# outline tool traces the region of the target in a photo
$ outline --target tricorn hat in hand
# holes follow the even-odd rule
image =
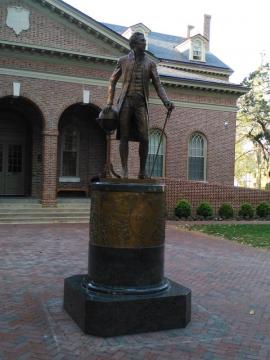
[[[104,110],[101,111],[97,120],[100,126],[107,132],[111,132],[117,129],[118,125],[118,111],[111,107],[110,109],[106,109],[106,112],[104,112]]]

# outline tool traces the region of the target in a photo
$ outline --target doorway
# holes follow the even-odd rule
[[[27,194],[29,186],[29,172],[31,159],[30,155],[29,146],[30,138],[27,124],[21,116],[15,112],[4,110],[0,111],[0,195],[14,195],[18,196]]]

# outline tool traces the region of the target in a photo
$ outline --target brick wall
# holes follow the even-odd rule
[[[167,143],[166,156],[166,176],[176,176],[183,179],[187,179],[187,150],[188,138],[193,131],[200,131],[205,135],[208,141],[208,160],[207,177],[208,181],[217,181],[223,183],[232,184],[233,178],[235,122],[235,113],[223,111],[197,109],[191,108],[194,102],[205,104],[224,105],[235,105],[236,97],[231,95],[217,94],[179,89],[166,88],[168,95],[173,101],[184,101],[192,103],[190,108],[176,107],[166,128]],[[2,89],[2,96],[11,94],[13,80],[22,81],[22,94],[44,109],[41,110],[47,113],[54,109],[54,118],[58,119],[66,108],[74,103],[82,101],[82,90],[84,85],[24,78],[3,77],[3,81],[7,83]],[[76,67],[74,62],[59,64],[49,63],[45,61],[19,59],[14,57],[0,57],[0,66],[25,69],[34,69],[38,71],[46,71],[59,74],[69,75],[86,76],[90,78],[99,78],[108,79],[113,67],[104,66],[104,70],[95,68],[91,63],[82,65],[79,60]],[[148,106],[150,111],[150,127],[162,128],[165,117],[165,108],[161,105],[152,105]],[[106,87],[86,85],[92,95],[92,102],[102,108],[106,102],[107,92]],[[57,127],[57,124],[51,124],[51,115],[45,114],[47,127]],[[222,162],[222,169],[217,173],[216,168]],[[223,128],[225,120],[229,124],[228,129]],[[131,157],[132,170],[134,161]],[[131,150],[131,156],[135,153]],[[152,92],[152,96],[156,95]]]
[[[166,192],[167,212],[169,217],[173,215],[175,206],[178,200],[184,199],[189,201],[192,206],[194,215],[196,209],[201,202],[206,201],[212,205],[216,215],[218,210],[218,209],[222,203],[230,203],[234,209],[238,209],[243,202],[248,202],[255,206],[261,202],[266,201],[270,202],[270,191],[259,190],[232,186],[228,186],[217,184],[213,184],[180,180],[171,178],[167,178],[163,180],[166,185]]]
[[[39,197],[41,196],[42,180],[42,133],[40,124],[35,119],[36,123],[37,124],[33,124],[32,133],[32,167],[31,176],[32,174],[31,194],[32,196]]]
[[[236,96],[231,94],[223,94],[212,92],[211,93],[192,89],[169,87],[170,96],[174,99],[185,102],[191,102],[201,104],[210,104],[230,106],[235,106],[236,102]],[[150,97],[155,97],[156,95],[154,88],[152,88],[150,92]]]
[[[233,95],[165,86],[169,98],[176,102],[186,102],[186,107],[177,106],[173,113],[165,131],[166,141],[165,164],[165,178],[178,178],[185,183],[187,176],[187,163],[188,139],[193,132],[201,132],[207,138],[207,182],[233,185],[234,165],[235,118],[235,112],[226,111],[226,106],[235,106],[237,96]],[[59,122],[63,113],[71,106],[82,102],[83,89],[91,90],[91,103],[102,109],[106,103],[107,95],[107,87],[63,81],[45,80],[22,76],[0,75],[1,88],[0,93],[0,98],[12,95],[12,83],[18,80],[21,84],[21,97],[37,106],[43,120],[37,126],[33,125],[32,172],[32,195],[39,196],[43,188],[43,203],[53,204],[59,173]],[[55,47],[77,51],[121,56],[118,50],[87,33],[67,20],[35,2],[31,6],[29,1],[19,0],[2,0],[0,7],[0,35],[3,40]],[[113,65],[88,61],[63,58],[53,56],[32,54],[28,52],[19,52],[1,49],[0,54],[0,67],[18,70],[28,70],[52,74],[73,76],[90,79],[108,80],[113,69]],[[105,144],[103,136],[97,128],[80,124],[83,135],[81,145],[80,158],[81,168],[80,176],[83,182],[87,182],[92,175],[96,175],[100,171],[105,159]],[[31,13],[30,22],[30,29],[16,36],[13,30],[6,26],[6,10],[9,5],[23,6],[30,9]],[[160,104],[149,104],[150,115],[148,127],[162,129],[166,113],[165,108]],[[129,170],[130,176],[136,177],[139,171],[138,152],[138,143],[130,143]],[[121,169],[118,146],[118,141],[112,140],[112,161],[117,173]],[[208,109],[199,109],[194,104],[209,105]],[[156,92],[151,88],[150,98],[156,98]],[[216,111],[211,105],[225,106]],[[228,127],[223,127],[226,120]],[[117,88],[115,99],[119,91]]]
[[[48,144],[48,149],[44,152],[44,132],[50,131],[56,134],[50,141],[53,141],[53,146],[59,149],[58,132],[58,125],[61,116],[66,109],[74,104],[82,102],[82,95],[83,85],[60,82],[19,77],[5,76],[0,76],[2,86],[0,99],[4,99],[8,96],[12,95],[12,81],[19,81],[21,84],[21,95],[24,102],[31,108],[31,102],[39,109],[41,117],[29,115],[29,119],[32,125],[32,147],[31,152],[32,158],[31,181],[31,195],[41,197],[41,190],[44,189],[43,195],[51,204],[55,194],[55,190],[49,190],[48,186],[51,187],[53,182],[57,181],[58,175],[53,176],[52,172],[57,171],[58,174],[60,164],[59,159],[57,164],[51,163],[58,159],[53,156],[55,148]],[[81,170],[80,176],[82,181],[82,185],[87,184],[92,176],[99,174],[103,170],[106,150],[105,137],[95,120],[96,116],[91,115],[87,118],[82,118],[83,125],[81,129],[82,139],[80,156]],[[96,86],[88,86],[95,104],[102,106],[106,101],[106,92],[103,88]],[[19,109],[21,105],[14,99],[11,98],[15,109]],[[43,183],[44,179],[48,179],[49,183]],[[44,118],[43,124],[41,118]],[[65,185],[70,186],[67,182]]]
[[[173,112],[165,130],[166,143],[165,160],[165,176],[179,178],[183,180],[187,180],[188,156],[188,142],[190,137],[193,132],[200,132],[207,138],[207,154],[206,177],[208,182],[216,182],[223,184],[232,185],[234,178],[234,155],[235,133],[235,113],[223,111],[176,107]],[[149,128],[158,128],[162,130],[166,115],[166,111],[163,105],[150,105],[149,109],[150,113]],[[132,176],[138,176],[138,146],[134,143],[130,144],[129,159],[129,174]],[[118,172],[120,169],[120,162],[118,146],[118,141],[113,142],[112,157],[113,163]],[[224,121],[228,121],[228,127],[224,126]],[[170,96],[170,89],[167,94]],[[172,100],[177,100],[173,97]]]
[[[70,60],[72,61],[63,59],[60,61],[57,59],[52,59],[51,57],[43,56],[38,56],[34,58],[28,58],[25,54],[19,53],[12,51],[4,50],[0,55],[0,67],[6,67],[14,69],[31,70],[50,73],[72,76],[88,78],[108,80],[112,72],[113,67],[107,65],[99,66],[90,61]],[[57,60],[55,64],[53,60]]]
[[[235,113],[208,109],[196,109],[192,107],[195,98],[206,103],[221,103],[232,102],[233,98],[222,94],[218,96],[214,94],[199,92],[191,94],[188,90],[186,96],[183,90],[179,90],[179,95],[175,89],[167,87],[166,90],[170,98],[176,102],[184,98],[186,102],[190,97],[191,106],[185,108],[177,107],[173,112],[165,131],[166,139],[166,149],[165,176],[187,180],[187,162],[188,140],[193,131],[198,131],[204,134],[208,142],[207,161],[207,181],[233,185],[234,161]],[[69,106],[81,102],[83,88],[89,89],[91,93],[91,102],[101,109],[106,102],[108,88],[100,86],[77,84],[58,81],[42,80],[29,78],[8,76],[0,76],[2,86],[1,97],[12,94],[12,81],[19,81],[21,85],[21,95],[35,104],[39,108],[44,119],[43,128],[35,131],[34,144],[35,153],[40,154],[42,130],[51,129],[58,131],[59,118]],[[150,112],[149,127],[162,129],[166,113],[165,108],[161,105],[150,104],[149,108]],[[137,176],[139,168],[138,159],[138,144],[133,142],[130,146],[129,168],[131,176]],[[42,181],[41,166],[35,154],[33,165],[33,173],[36,177],[32,179],[33,189],[33,195],[38,195],[40,187],[39,181]],[[118,141],[112,141],[112,159],[115,169],[119,172],[121,167],[119,158]],[[61,65],[65,74],[71,69],[73,73],[74,67]],[[50,64],[50,71],[60,72],[59,65],[53,70],[54,65]],[[37,69],[38,61],[32,61],[33,68]],[[95,70],[88,67],[88,75],[92,71],[93,78]],[[224,121],[228,121],[228,128],[224,127]],[[105,70],[104,78],[108,76],[109,71]],[[81,157],[87,156],[81,153]]]
[[[27,44],[35,44],[40,46],[58,48],[74,51],[105,55],[120,54],[116,49],[112,50],[109,46],[99,41],[92,35],[80,29],[66,18],[60,16],[37,3],[29,4],[29,1],[17,0],[2,0],[0,6],[0,35],[1,39],[10,41],[21,42]],[[30,26],[29,30],[23,31],[17,36],[13,30],[6,25],[7,7],[9,6],[21,6],[30,11]]]

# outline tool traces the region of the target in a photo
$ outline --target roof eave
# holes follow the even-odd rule
[[[240,85],[234,84],[221,84],[216,82],[210,81],[188,79],[179,77],[160,75],[161,81],[169,86],[184,87],[203,90],[208,91],[218,92],[229,93],[237,95],[242,95],[246,94],[249,90],[249,88]]]
[[[211,71],[219,72],[223,74],[225,73],[225,74],[229,76],[233,74],[234,71],[231,68],[227,67],[219,67],[211,65],[208,65],[204,63],[194,63],[182,61],[166,59],[167,58],[159,58],[160,62],[165,63],[168,65],[170,64],[175,65],[179,65],[187,68],[191,68],[198,69],[198,68],[207,70]]]
[[[42,46],[23,43],[19,43],[2,40],[0,40],[0,49],[8,49],[13,51],[26,52],[32,54],[37,53],[41,55],[46,55],[62,57],[79,59],[84,60],[91,60],[97,62],[103,62],[107,63],[109,62],[115,64],[118,60],[119,57],[89,53],[77,52],[69,50]],[[151,56],[152,53],[146,52],[148,56],[152,58],[156,62],[158,62],[158,59]]]
[[[0,40],[0,49],[7,49],[12,51],[27,52],[31,54],[49,55],[50,56],[65,57],[71,59],[76,59],[89,60],[103,62],[107,62],[116,63],[118,58],[119,57],[108,56],[104,56],[99,54],[95,54],[78,52],[67,50],[41,46],[28,44],[11,42],[2,40]]]

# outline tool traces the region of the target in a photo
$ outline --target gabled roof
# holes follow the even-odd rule
[[[122,50],[129,50],[129,45],[127,40],[118,33],[110,29],[105,27],[99,22],[75,8],[61,0],[33,0],[44,6],[49,8],[56,13],[68,20],[77,25],[82,29],[94,34],[98,34],[99,38],[112,42],[115,46]]]
[[[208,39],[199,33],[196,34],[192,36],[187,38],[175,47],[178,51],[182,52],[181,49],[185,49],[187,46],[190,47],[190,44],[195,41],[198,40],[202,41],[205,45],[206,44],[209,42]]]
[[[106,41],[109,41],[124,52],[129,51],[129,47],[128,40],[121,35],[126,31],[129,27],[99,22],[75,8],[61,0],[34,0],[56,12],[60,15],[68,19],[82,28],[94,34],[98,34],[98,37],[102,38]],[[189,53],[186,51],[181,53],[174,48],[187,40],[187,38],[155,32],[151,31],[148,35],[148,52],[158,59],[177,62],[189,65],[194,64],[192,65],[200,64],[201,67],[203,63],[192,60],[189,60]],[[206,60],[203,66],[206,67],[213,67],[217,70],[220,69],[231,74],[232,70],[224,63],[213,54],[210,51],[205,53]]]
[[[148,33],[149,32],[152,30],[147,27],[147,26],[140,22],[141,23],[137,23],[129,27],[132,28],[140,28],[144,29],[144,31]]]
[[[171,35],[164,34],[151,31],[148,36],[148,51],[158,58],[163,60],[174,61],[190,64],[198,64],[202,65],[200,61],[189,60],[189,51],[180,52],[174,48],[178,45],[185,42],[187,38]],[[230,74],[232,72],[231,68],[224,63],[212,53],[209,51],[205,53],[206,59],[204,66],[208,67],[212,67],[219,68],[223,70],[227,70]],[[122,34],[128,27],[112,24],[104,23],[102,24],[120,34]]]
[[[81,29],[82,29],[97,36],[100,39],[110,43],[124,53],[130,52],[129,41],[118,32],[110,28],[99,22],[63,1],[64,0],[33,0],[49,8],[56,13],[61,16],[75,24]],[[154,61],[158,61],[155,56],[148,52],[148,54]]]
[[[149,47],[147,53],[155,62],[160,62],[158,69],[163,81],[170,86],[176,86],[201,89],[213,91],[230,92],[238,95],[248,91],[240,85],[232,84],[228,82],[228,76],[232,71],[227,65],[222,62],[210,52],[206,52],[206,63],[198,62],[189,60],[189,56],[188,51],[180,53],[174,47],[187,40],[186,38],[154,32],[149,32],[148,39]],[[84,14],[61,0],[30,0],[41,4],[65,19],[71,22],[82,30],[94,35],[106,43],[110,43],[113,47],[118,48],[121,52],[126,53],[130,50],[128,40],[122,36],[123,32],[129,27],[101,23]],[[116,63],[118,57],[112,56],[86,53],[65,49],[51,48],[30,44],[24,44],[19,41],[10,41],[0,40],[0,47],[10,49],[18,49],[22,51],[35,52],[59,56],[74,57],[80,59],[109,62]],[[204,78],[203,74],[208,74]],[[224,81],[220,80],[222,76]],[[219,79],[215,78],[215,74]]]

